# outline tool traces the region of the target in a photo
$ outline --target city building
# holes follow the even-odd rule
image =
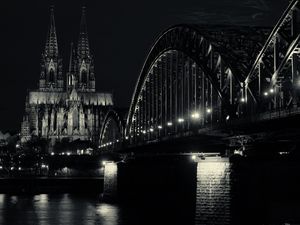
[[[96,92],[96,84],[94,68],[94,61],[89,44],[86,17],[86,9],[83,7],[78,41],[76,45],[71,44],[70,58],[68,66],[65,73],[60,53],[55,25],[53,6],[50,11],[50,24],[43,53],[41,59],[41,69],[38,88],[28,92],[25,105],[25,113],[21,127],[21,142],[26,142],[34,136],[50,140],[53,145],[57,140],[68,139],[69,141],[80,140],[91,141],[96,144],[99,139],[99,135],[101,127],[106,111],[113,106],[113,97],[111,93],[104,93]]]

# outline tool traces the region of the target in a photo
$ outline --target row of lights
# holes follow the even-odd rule
[[[264,96],[268,96],[270,94],[268,93],[272,94],[276,91],[272,88],[269,90],[269,92],[264,92]]]
[[[107,147],[119,142],[119,139],[117,139],[116,142],[110,142],[100,145],[99,148]]]
[[[195,112],[191,114],[191,118],[195,120],[199,119],[201,116],[199,112]],[[144,130],[142,131],[140,132],[144,134],[151,132],[154,132],[154,129],[152,128],[150,128],[149,131]],[[186,121],[185,120],[184,118],[178,118],[177,121],[178,123],[182,123]],[[166,123],[166,126],[169,127],[173,126],[173,122],[171,121],[170,121]],[[211,114],[212,113],[212,109],[211,108],[207,108],[206,111],[207,114]],[[162,125],[158,125],[157,128],[159,130],[160,130],[164,127]],[[127,136],[124,138],[127,140],[130,138]],[[228,117],[227,121],[229,119]],[[136,135],[139,136],[139,134]]]
[[[201,117],[199,112],[195,112],[191,114],[191,118],[197,120],[195,119],[199,119]],[[140,132],[144,134],[151,132],[154,132],[154,129],[152,128],[150,128],[149,131],[143,130]],[[178,123],[182,123],[186,120],[183,118],[178,118],[177,121]],[[166,123],[166,126],[169,127],[173,126],[173,122],[171,121],[170,121]],[[208,114],[212,113],[212,109],[211,108],[207,108],[206,111],[207,115]],[[158,125],[157,128],[159,130],[161,130],[163,128],[162,125]],[[231,118],[230,117],[228,114],[226,117],[226,121],[227,121]],[[129,138],[129,136],[126,136],[125,139],[128,140]],[[104,145],[100,146],[100,147],[104,147],[102,146]],[[136,135],[139,136],[139,134]],[[134,137],[132,136],[131,136],[132,138]]]
[[[191,118],[194,119],[198,119],[200,118],[200,114],[199,112],[195,112],[191,114]],[[178,123],[182,123],[186,121],[185,120],[184,118],[178,118],[177,121]],[[165,124],[169,127],[173,126],[173,122],[171,121],[170,121]],[[206,110],[207,114],[209,114],[213,111],[209,108]],[[158,125],[157,127],[159,130],[163,128],[161,125]],[[150,127],[149,132],[154,132],[154,130],[155,129],[151,128]],[[145,134],[148,132],[145,130],[143,130],[142,133]]]
[[[63,153],[58,153],[58,155],[65,155],[69,156],[72,154],[69,152],[61,152]],[[56,154],[53,152],[51,152],[51,156],[54,156]]]
[[[21,171],[22,169],[22,167],[18,167],[16,168],[13,166],[11,167],[10,168],[11,172],[12,171],[16,169],[18,170]],[[44,164],[41,164],[41,168],[49,168],[49,166]],[[3,168],[3,166],[0,166],[1,171]]]
[[[271,94],[275,93],[275,91],[272,87],[269,91],[266,91],[262,94],[267,97],[267,95],[268,97],[270,93]],[[247,102],[245,101],[247,100],[243,97],[239,100],[243,103]]]

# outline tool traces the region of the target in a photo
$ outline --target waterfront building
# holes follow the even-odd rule
[[[96,83],[94,67],[94,59],[90,47],[88,37],[86,17],[86,9],[83,7],[78,41],[76,45],[71,44],[69,65],[64,73],[62,59],[60,53],[55,25],[54,12],[52,7],[50,11],[50,22],[44,50],[41,59],[41,69],[38,87],[36,90],[30,90],[26,98],[25,109],[25,113],[21,127],[21,142],[26,142],[34,136],[47,139],[54,143],[58,140],[67,139],[71,141],[78,140],[92,141],[97,144],[99,137],[99,133],[105,114],[109,108],[113,107],[113,97],[111,93],[96,92]]]

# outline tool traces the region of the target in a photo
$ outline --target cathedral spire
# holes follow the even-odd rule
[[[54,90],[59,91],[63,91],[62,62],[61,58],[59,58],[57,37],[56,33],[54,15],[54,8],[52,5],[50,8],[50,22],[44,51],[42,55],[41,64],[41,72],[39,86],[40,90],[45,91]]]
[[[77,50],[78,57],[83,58],[89,58],[90,56],[90,52],[89,45],[87,28],[86,15],[86,7],[82,7],[82,13],[80,25],[80,31],[78,43]]]
[[[67,76],[67,90],[72,90],[76,85],[77,80],[75,76],[76,70],[76,55],[73,46],[73,42],[71,42],[70,49],[70,53],[69,66]]]
[[[50,23],[47,36],[45,48],[45,55],[49,56],[50,57],[57,57],[58,55],[58,45],[56,32],[54,14],[54,6],[51,6],[50,9]]]
[[[71,74],[73,71],[74,73],[74,61],[75,57],[74,57],[75,55],[73,47],[73,42],[71,42],[70,49],[70,57],[69,64],[69,68],[68,72]]]

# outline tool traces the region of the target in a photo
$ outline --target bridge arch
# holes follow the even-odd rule
[[[105,117],[100,133],[99,145],[102,151],[115,151],[121,149],[123,144],[124,138],[125,123],[123,118],[120,113],[115,110],[109,110],[105,116]]]
[[[162,136],[166,136],[178,130],[187,131],[191,129],[192,125],[191,119],[196,121],[203,126],[224,121],[237,116],[242,112],[239,106],[241,102],[244,102],[243,83],[244,78],[241,73],[241,71],[237,72],[233,65],[234,63],[226,50],[222,49],[221,44],[209,37],[195,25],[179,25],[170,28],[159,36],[155,43],[148,54],[137,82],[132,99],[126,123],[126,138],[130,139],[130,142],[149,141]]]
[[[299,0],[292,0],[284,12],[271,32],[268,38],[257,56],[253,65],[246,77],[245,82],[245,100],[250,103],[253,102],[256,107],[256,112],[265,112],[290,108],[296,105],[297,98],[299,98],[299,93],[300,75],[299,61],[300,45],[300,23],[299,14],[300,4]]]

